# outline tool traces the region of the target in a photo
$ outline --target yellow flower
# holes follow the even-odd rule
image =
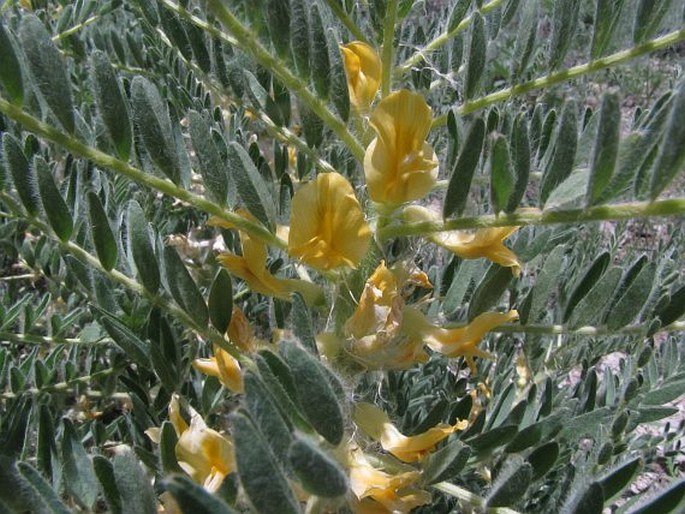
[[[211,492],[217,492],[225,477],[236,470],[234,450],[232,441],[213,430],[207,427],[201,416],[192,407],[188,407],[191,416],[190,425],[185,422],[180,413],[180,407],[177,395],[173,395],[169,405],[169,418],[176,431],[178,438],[175,451],[179,466],[195,481]],[[161,432],[159,428],[150,428],[145,432],[154,442],[159,443]]]
[[[228,340],[244,352],[252,352],[254,351],[257,340],[254,335],[254,332],[242,310],[238,307],[234,305],[232,312],[231,319],[226,334]]]
[[[407,330],[414,331],[422,336],[424,341],[430,348],[451,358],[463,356],[473,369],[473,357],[493,358],[491,353],[481,350],[477,345],[486,333],[504,323],[518,319],[518,313],[515,309],[504,313],[488,312],[480,314],[470,323],[463,327],[448,329],[436,326],[430,323],[422,313],[415,309],[409,308],[405,311],[405,319],[407,323]]]
[[[409,437],[402,434],[390,421],[386,413],[374,405],[365,402],[355,404],[353,416],[355,423],[371,438],[380,442],[383,449],[405,462],[414,462],[420,460],[433,450],[436,444],[456,431],[466,429],[467,421],[460,421],[451,426],[441,423],[421,434]]]
[[[511,268],[514,275],[519,276],[521,272],[521,266],[515,253],[503,245],[503,241],[516,231],[519,227],[498,227],[475,230],[475,232],[451,231],[432,233],[426,236],[430,240],[459,256],[466,259],[486,258],[502,266]],[[418,206],[410,206],[404,209],[403,217],[408,222],[437,222],[441,219],[438,214],[424,207]]]
[[[376,94],[380,85],[382,69],[380,58],[374,49],[366,43],[356,41],[340,47],[343,53],[344,63],[346,73],[350,99],[352,105],[362,112],[368,109]]]
[[[427,362],[428,356],[423,349],[422,337],[407,337],[403,330],[405,304],[401,289],[408,283],[430,288],[431,286],[426,275],[417,268],[412,269],[406,265],[399,265],[389,269],[382,261],[366,283],[355,311],[345,324],[348,351],[356,359],[371,368],[394,369],[404,369],[417,362]]]
[[[242,279],[254,292],[287,300],[293,292],[300,292],[308,304],[318,304],[322,298],[322,293],[320,287],[312,283],[301,280],[277,278],[266,267],[267,249],[264,243],[246,232],[239,230],[242,253],[241,257],[229,252],[222,252],[217,257],[217,261],[232,274]],[[209,223],[227,228],[236,228],[231,224],[222,220],[212,219]],[[246,211],[239,210],[235,212],[243,217],[254,221],[254,217]]]
[[[416,471],[409,471],[393,475],[374,468],[359,448],[353,448],[348,458],[348,465],[350,472],[350,488],[353,494],[351,505],[354,514],[406,514],[416,507],[430,502],[432,496],[426,491],[421,490],[415,485],[420,479],[420,473]]]
[[[199,371],[210,376],[218,377],[222,385],[231,391],[237,393],[243,392],[243,383],[240,366],[238,360],[217,345],[213,346],[214,356],[210,358],[199,358],[193,360],[192,366]]]
[[[375,202],[393,208],[401,204],[424,197],[434,186],[438,171],[438,164],[433,149],[425,140],[431,127],[432,117],[431,110],[421,95],[405,90],[401,90],[391,94],[382,100],[371,115],[370,123],[378,135],[367,148],[364,159],[364,167],[368,192],[371,199]]]
[[[371,231],[364,218],[364,214],[351,185],[342,175],[332,172],[319,174],[315,180],[301,187],[292,198],[288,246],[290,255],[299,258],[305,263],[319,269],[326,271],[343,266],[356,267],[367,252],[371,238]]]

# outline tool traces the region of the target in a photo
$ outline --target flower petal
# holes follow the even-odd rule
[[[380,86],[382,68],[380,59],[376,51],[369,45],[363,42],[355,41],[341,46],[351,103],[358,109],[362,111],[366,111],[374,98]]]

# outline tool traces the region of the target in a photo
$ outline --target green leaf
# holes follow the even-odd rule
[[[485,67],[487,56],[487,39],[485,27],[485,22],[480,12],[476,11],[472,16],[472,28],[468,60],[466,66],[466,70],[464,94],[464,98],[468,100],[474,98],[478,92]]]
[[[532,0],[525,2],[523,13],[517,30],[517,36],[513,55],[518,57],[512,60],[511,70],[514,77],[520,80],[524,75],[526,71],[535,47],[535,43],[538,30],[538,22],[539,0]]]
[[[685,82],[681,82],[671,101],[671,110],[665,132],[664,138],[652,172],[650,186],[650,197],[653,201],[660,195],[683,168],[685,161]]]
[[[602,320],[604,313],[609,306],[611,298],[613,297],[621,279],[622,273],[621,268],[615,266],[608,269],[583,298],[577,304],[568,318],[568,323],[571,328],[578,328],[585,325],[591,325],[596,322]]]
[[[280,346],[281,352],[292,372],[296,394],[304,413],[314,429],[333,445],[338,445],[342,439],[344,431],[344,423],[341,407],[331,384],[322,368],[321,362],[308,351],[300,347],[292,341],[283,341]]]
[[[178,462],[175,451],[178,440],[176,430],[171,422],[165,421],[162,425],[161,429],[159,447],[161,469],[165,474],[180,473],[184,473]]]
[[[507,267],[503,267],[493,262],[489,267],[485,275],[476,288],[469,303],[467,319],[472,320],[478,315],[489,310],[496,305],[513,278],[511,270]]]
[[[551,441],[538,447],[528,456],[527,461],[532,467],[534,472],[533,479],[536,480],[545,475],[552,467],[555,463],[559,455],[560,449],[559,443],[555,441]]]
[[[187,61],[192,61],[193,57],[192,52],[192,48],[189,41],[184,27],[181,23],[177,14],[169,9],[163,7],[162,9],[159,9],[159,17],[163,31],[172,44],[174,48],[178,50]]]
[[[564,107],[556,134],[554,151],[548,165],[544,171],[540,188],[540,204],[544,206],[551,192],[557,188],[572,172],[574,160],[576,152],[578,135],[577,130],[577,107],[575,101],[567,101]]]
[[[171,493],[178,504],[183,514],[233,514],[237,512],[232,509],[224,502],[215,495],[209,492],[184,475],[177,475],[163,481],[162,487]]]
[[[38,216],[40,212],[38,187],[36,177],[33,169],[31,169],[23,151],[20,141],[9,132],[5,132],[2,136],[4,164],[11,174],[15,187],[24,206],[29,214],[33,216]]]
[[[298,514],[300,510],[299,505],[287,481],[267,443],[253,422],[245,415],[239,412],[231,415],[232,425],[232,433],[235,445],[235,453],[239,476],[245,492],[256,512],[263,514],[271,514],[277,512],[285,514]]]
[[[138,132],[137,143],[141,145],[150,157],[153,163],[175,184],[180,184],[182,175],[181,167],[170,119],[167,107],[156,86],[148,80],[137,75],[131,82],[131,101],[133,116]]]
[[[290,0],[291,17],[290,18],[290,42],[293,59],[299,76],[307,80],[310,74],[309,53],[309,41],[310,37],[309,22],[309,4],[304,0]]]
[[[655,496],[650,497],[635,508],[630,510],[628,514],[665,514],[682,512],[685,496],[685,478],[669,487]]]
[[[322,98],[328,98],[330,87],[331,66],[330,61],[326,34],[320,12],[317,4],[315,3],[310,6],[311,17],[310,34],[310,50],[309,48],[311,77],[317,94]]]
[[[233,175],[236,185],[238,195],[249,211],[260,222],[271,230],[275,225],[275,204],[264,179],[258,171],[246,150],[235,141],[228,144],[228,163],[229,169]]]
[[[606,422],[611,414],[611,410],[607,407],[603,407],[565,420],[561,435],[562,438],[573,438],[574,441],[583,436],[593,437],[602,424]]]
[[[64,242],[68,241],[71,236],[73,228],[73,222],[71,214],[55,182],[50,168],[45,160],[37,154],[34,158],[33,165],[43,206],[51,226],[60,240]]]
[[[528,463],[524,463],[520,465],[513,465],[508,469],[501,471],[490,492],[486,500],[486,504],[488,508],[509,506],[515,504],[526,492],[532,481],[533,475],[533,467]]]
[[[138,278],[147,290],[151,293],[156,294],[159,289],[160,283],[160,275],[159,268],[152,241],[150,236],[148,224],[143,211],[139,204],[134,200],[129,202],[127,213],[127,239],[132,257],[138,272]]]
[[[113,514],[123,514],[121,494],[117,485],[112,464],[104,457],[96,454],[93,458],[93,465],[95,473],[108,506],[110,510]]]
[[[464,18],[473,0],[456,0],[449,15],[447,25],[447,32],[449,33],[455,30],[459,25]]]
[[[604,497],[601,485],[597,482],[593,482],[586,488],[578,491],[567,500],[562,511],[566,514],[602,514],[604,503]]]
[[[167,245],[164,249],[164,260],[166,279],[170,294],[181,308],[186,311],[198,326],[203,327],[207,326],[209,322],[209,313],[203,297],[188,270],[175,249]]]
[[[91,229],[91,234],[98,258],[102,266],[106,271],[110,271],[116,265],[118,253],[117,245],[115,237],[110,225],[109,220],[98,195],[92,191],[88,193],[88,212]]]
[[[482,118],[476,118],[472,123],[464,144],[450,176],[443,208],[443,217],[446,218],[454,214],[458,216],[462,214],[465,208],[471,183],[477,166],[480,159],[485,133],[485,124]]]
[[[70,510],[63,504],[58,495],[36,469],[25,462],[18,462],[17,468],[22,476],[30,486],[34,497],[40,501],[45,510],[40,511],[52,514],[69,514]]]
[[[323,131],[324,127],[323,122],[319,117],[304,104],[300,102],[299,106],[300,114],[305,140],[308,145],[313,148],[319,147],[323,141]],[[299,158],[302,154],[298,154]]]
[[[663,19],[672,4],[672,0],[639,0],[637,6],[633,34],[633,41],[636,45],[643,43],[654,35],[659,29]]]
[[[656,315],[661,322],[661,326],[665,327],[678,320],[685,312],[685,285],[683,285],[678,289],[669,295],[668,302],[662,308],[657,308]]]
[[[134,361],[147,369],[150,365],[147,344],[142,341],[126,326],[113,316],[100,308],[93,307],[101,316],[99,320],[100,323],[114,341],[119,348]]]
[[[290,463],[297,477],[306,491],[317,496],[328,498],[340,497],[348,491],[348,480],[345,472],[337,461],[308,439],[297,434],[289,450]]]
[[[510,146],[511,159],[515,178],[514,188],[505,209],[507,213],[513,212],[520,204],[525,194],[527,187],[529,178],[531,162],[531,155],[528,129],[525,114],[521,113],[515,119],[513,128],[511,133]]]
[[[27,14],[22,17],[19,30],[19,39],[26,58],[26,64],[32,75],[34,84],[50,109],[66,131],[72,135],[75,130],[75,121],[70,80],[68,74],[69,69],[60,52],[52,41],[51,37],[40,20],[34,14]]]
[[[155,494],[149,479],[146,476],[140,464],[132,451],[126,451],[116,455],[112,460],[113,468],[117,486],[121,494],[122,504],[122,512],[127,513],[156,514],[156,505]]]
[[[233,308],[233,293],[231,277],[229,273],[222,268],[216,275],[211,287],[208,301],[209,317],[212,324],[220,334],[225,334],[230,324]]]
[[[210,132],[210,128],[204,117],[195,111],[188,112],[189,126],[189,131],[194,149],[198,159],[204,184],[213,199],[221,206],[225,206],[228,195],[229,183],[229,178],[226,167],[222,161],[218,150]]]
[[[505,445],[515,437],[518,431],[517,425],[507,424],[487,431],[464,440],[477,454],[482,454],[500,446]]]
[[[67,489],[74,497],[80,505],[86,508],[92,509],[97,499],[98,491],[98,486],[92,463],[83,446],[71,422],[66,417],[63,421],[62,454],[63,472]]]
[[[293,294],[292,320],[293,332],[295,336],[306,349],[310,351],[314,355],[318,355],[318,353],[310,312],[301,294]]]
[[[532,297],[530,310],[526,319],[522,319],[522,323],[536,323],[540,318],[542,313],[546,311],[546,307],[549,296],[558,282],[564,255],[567,249],[564,245],[558,245],[547,256],[531,292]]]
[[[596,257],[583,276],[577,283],[569,297],[562,317],[563,322],[567,322],[573,310],[580,301],[589,291],[604,273],[611,259],[609,252],[604,252]]]
[[[423,480],[428,485],[443,481],[452,479],[458,475],[466,465],[471,454],[471,449],[459,440],[455,440],[442,447],[428,457],[423,473]]]
[[[679,412],[677,408],[673,407],[660,407],[640,407],[637,411],[637,422],[638,424],[655,422],[673,415]]]
[[[642,467],[643,462],[641,458],[634,458],[605,474],[599,481],[606,502],[609,502],[616,498],[627,486],[631,484]]]
[[[0,46],[3,50],[0,54],[0,82],[7,93],[10,101],[18,105],[23,104],[24,92],[23,75],[15,44],[13,34],[6,28],[5,24],[0,24]]]
[[[655,405],[662,406],[681,397],[685,392],[685,380],[680,380],[668,383],[660,387],[651,390],[644,395],[640,402],[641,405]]]
[[[514,190],[514,181],[515,179],[507,139],[502,135],[496,135],[492,146],[490,158],[490,190],[491,200],[496,214],[504,210],[509,203],[512,194]]]
[[[282,57],[288,56],[290,37],[290,5],[288,0],[266,0],[262,7],[271,40],[277,52]]]
[[[128,161],[130,154],[132,142],[132,131],[129,113],[128,105],[114,70],[107,56],[99,50],[95,50],[91,57],[91,76],[94,99],[105,127],[121,160]]]
[[[201,28],[190,22],[184,18],[180,19],[186,33],[195,61],[200,69],[208,75],[211,71],[211,62],[205,38],[205,32]]]
[[[604,95],[600,109],[599,127],[593,150],[592,163],[586,198],[586,206],[595,205],[602,196],[605,189],[612,179],[617,159],[620,136],[621,114],[619,97],[617,93],[608,92]]]
[[[465,260],[460,262],[458,269],[446,294],[442,306],[443,311],[447,314],[451,314],[455,312],[460,308],[466,294],[475,276],[481,271],[482,263],[478,260]]]
[[[508,453],[515,453],[520,452],[538,443],[542,437],[544,425],[542,424],[545,422],[540,422],[529,426],[518,432],[516,435],[506,447],[504,451]]]
[[[52,413],[49,406],[42,404],[39,409],[38,423],[37,444],[36,454],[38,467],[41,471],[48,479],[52,479],[53,469],[53,456],[57,457],[57,450],[55,440],[55,430]]]
[[[610,330],[614,331],[623,327],[635,319],[646,303],[653,287],[657,269],[656,264],[652,262],[644,266],[616,303],[607,316],[607,325]]]
[[[591,48],[591,58],[596,59],[606,54],[619,21],[624,3],[624,0],[598,0],[595,13],[594,22],[594,29]]]
[[[555,70],[561,66],[567,53],[575,34],[578,23],[579,17],[580,0],[570,0],[566,1],[553,3],[553,15],[552,26],[553,24],[552,38],[550,46],[550,55],[549,66],[550,70]]]
[[[244,374],[245,398],[246,406],[251,415],[251,419],[255,422],[279,462],[287,468],[288,462],[288,451],[293,439],[291,432],[292,428],[287,417],[283,416],[277,407],[273,397],[266,386],[254,372],[249,370]]]
[[[350,110],[350,101],[346,75],[340,48],[337,41],[337,37],[332,28],[327,31],[327,44],[329,51],[330,73],[330,98],[340,117],[345,123],[348,119]]]

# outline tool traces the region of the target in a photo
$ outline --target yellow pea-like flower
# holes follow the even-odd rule
[[[316,179],[299,188],[292,198],[288,250],[290,255],[313,267],[326,271],[345,266],[355,268],[367,252],[371,239],[371,230],[364,218],[364,214],[351,185],[346,178],[335,172],[319,174]]]
[[[439,424],[420,434],[411,437],[403,435],[396,426],[392,424],[386,413],[371,403],[361,402],[355,405],[353,416],[355,423],[371,438],[380,442],[383,449],[405,462],[412,462],[419,461],[434,449],[437,443],[443,440],[456,431],[466,429],[467,421],[459,421],[455,425]]]
[[[363,42],[355,41],[340,47],[343,55],[350,99],[353,106],[362,112],[367,111],[380,86],[382,70],[381,61],[373,47]]]
[[[177,395],[173,395],[168,408],[169,418],[176,432],[178,439],[175,449],[176,456],[180,467],[195,481],[211,492],[216,492],[220,487],[225,477],[237,470],[233,444],[231,440],[208,427],[199,413],[189,406],[190,420],[190,426],[185,422],[180,413],[180,406]],[[161,429],[154,427],[144,431],[154,442],[159,443],[161,435]]]
[[[492,330],[501,324],[517,320],[519,316],[517,310],[512,310],[503,313],[493,312],[480,313],[471,323],[463,327],[448,329],[431,324],[421,312],[412,308],[406,308],[405,313],[406,330],[422,336],[425,344],[435,351],[451,358],[464,356],[473,370],[474,366],[473,358],[478,357],[492,359],[493,355],[481,349],[477,346],[486,333]]]
[[[364,159],[364,168],[369,196],[374,202],[392,208],[407,202],[423,198],[434,187],[438,171],[438,162],[432,147],[425,141],[432,123],[432,112],[422,95],[406,90],[401,90],[387,96],[377,106],[370,117],[370,124],[378,135],[367,148]]]
[[[204,374],[218,378],[222,385],[231,391],[237,393],[243,393],[243,383],[240,365],[237,359],[215,344],[213,350],[214,356],[209,358],[202,358],[194,359],[192,363],[193,367]]]
[[[418,484],[421,477],[420,473],[416,471],[409,471],[393,474],[378,469],[373,466],[359,448],[354,447],[350,450],[347,464],[349,469],[350,487],[353,494],[351,499],[350,506],[355,514],[407,514],[416,507],[429,503],[432,498],[429,492],[419,489]]]
[[[475,231],[449,231],[433,233],[426,235],[429,240],[447,249],[460,257],[467,259],[486,258],[505,267],[510,267],[514,276],[519,276],[521,272],[521,265],[515,253],[504,245],[503,241],[516,231],[519,227],[498,227],[492,228],[479,229]],[[422,206],[409,206],[404,209],[403,216],[406,221],[413,222],[440,222],[440,215]]]
[[[242,255],[236,255],[229,252],[222,252],[217,257],[217,261],[232,274],[242,279],[251,290],[258,293],[283,299],[288,300],[293,292],[300,292],[308,304],[319,304],[323,297],[323,293],[318,285],[301,280],[279,278],[275,276],[266,268],[267,248],[264,242],[239,229],[239,234],[241,245]],[[227,228],[236,228],[231,224],[222,220],[212,219],[209,223]],[[255,221],[254,217],[246,211],[239,209],[236,213],[247,219]]]

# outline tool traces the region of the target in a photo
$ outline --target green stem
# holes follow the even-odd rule
[[[397,18],[398,0],[389,0],[386,9],[383,32],[382,63],[381,92],[382,97],[386,97],[390,92],[392,80],[392,68],[395,27]]]
[[[565,325],[538,325],[534,324],[528,325],[505,324],[497,327],[490,331],[496,333],[521,333],[539,335],[569,335],[592,336],[631,335],[643,335],[647,333],[649,327],[645,325],[630,325],[617,330],[611,330],[605,326],[585,326],[577,328],[570,328]],[[678,332],[685,331],[685,321],[676,321],[665,327],[661,328],[658,332],[665,333]],[[447,328],[457,328],[465,326],[465,324],[449,324]]]
[[[66,338],[36,335],[32,334],[18,334],[10,332],[0,332],[0,341],[4,341],[22,344],[41,345],[58,345],[62,344],[67,345],[93,345],[108,344],[114,342],[109,338],[102,338],[97,341],[84,341],[77,338]]]
[[[641,56],[673,45],[685,39],[685,28],[670,33],[627,50],[624,50],[596,60],[538,78],[521,84],[515,85],[463,104],[459,109],[460,115],[465,115],[497,103],[505,101],[513,97],[522,95],[536,89],[546,88],[572,79],[626,62]],[[435,128],[445,125],[447,120],[447,114],[434,118],[432,127]]]
[[[511,214],[474,216],[439,222],[405,223],[385,227],[378,231],[381,240],[404,236],[420,236],[435,232],[468,229],[511,226],[540,225],[568,223],[580,223],[596,221],[616,221],[634,218],[680,216],[685,215],[685,198],[678,198],[647,202],[635,202],[598,206],[585,209],[553,210],[542,210],[535,208],[527,208],[519,209]]]
[[[52,37],[52,41],[55,42],[66,38],[78,32],[87,26],[101,19],[102,17],[99,13],[91,16],[82,22]]]
[[[287,249],[287,243],[276,236],[260,224],[247,220],[236,214],[227,211],[218,205],[202,197],[187,191],[168,180],[153,176],[95,148],[89,146],[60,130],[38,120],[17,106],[12,104],[0,96],[0,111],[23,126],[29,131],[65,148],[73,154],[89,160],[102,167],[110,169],[140,184],[180,200],[231,223],[239,229],[257,237],[266,243],[283,250]]]
[[[343,9],[338,1],[334,0],[325,0],[326,3],[331,10],[339,20],[357,40],[369,44],[369,41],[361,30]]]
[[[284,85],[298,96],[337,136],[343,142],[358,161],[362,162],[364,154],[364,148],[347,128],[345,123],[336,116],[329,110],[324,102],[310,91],[307,84],[291,72],[291,68],[269,52],[261,45],[252,31],[241,23],[223,4],[220,0],[207,0],[218,19],[228,31],[234,35],[237,41],[236,46],[253,56],[260,64],[272,72]],[[163,0],[165,6],[169,4],[169,0]],[[176,12],[182,13],[182,9]]]
[[[477,508],[485,508],[486,503],[485,499],[463,488],[448,482],[441,482],[431,486],[436,489],[461,500]],[[518,511],[504,507],[493,507],[486,510],[487,513],[496,514],[518,514]]]
[[[444,32],[431,41],[423,48],[418,50],[410,57],[395,69],[395,74],[398,78],[410,71],[412,67],[418,64],[424,56],[443,46],[451,39],[466,29],[472,23],[473,15],[465,17],[451,32]],[[484,15],[503,4],[504,0],[492,0],[480,9],[480,13]]]
[[[107,368],[89,375],[77,377],[73,379],[39,388],[34,387],[22,389],[21,393],[11,392],[3,392],[0,396],[3,399],[15,399],[23,395],[37,395],[41,393],[51,393],[72,394],[77,391],[72,387],[81,384],[87,384],[92,381],[99,378],[104,377],[118,373],[124,369],[123,367],[117,367],[115,368]],[[89,390],[84,394],[92,398],[101,398],[101,392]],[[112,398],[115,396],[120,399],[129,398],[126,393],[114,393],[114,395],[108,395],[107,398]]]

